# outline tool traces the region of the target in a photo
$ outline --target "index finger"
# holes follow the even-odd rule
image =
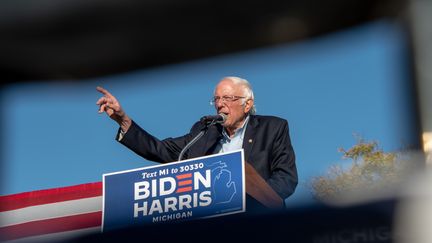
[[[96,87],[97,91],[98,91],[103,94],[111,97],[113,96],[111,93],[102,87],[100,86],[98,86]]]

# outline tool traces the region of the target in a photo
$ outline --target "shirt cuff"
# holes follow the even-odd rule
[[[121,141],[126,133],[127,132],[125,132],[120,128],[119,130],[118,139],[116,140]]]

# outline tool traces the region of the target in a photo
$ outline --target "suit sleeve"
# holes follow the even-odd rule
[[[287,121],[284,121],[281,127],[280,126],[276,136],[273,148],[272,155],[272,160],[270,165],[271,175],[267,182],[282,198],[286,198],[291,195],[294,191],[298,183],[298,178],[296,166],[295,161],[295,154],[291,142],[289,134],[288,123]]]
[[[183,136],[175,138],[169,138],[162,140],[160,140],[149,133],[140,127],[132,120],[132,124],[127,132],[119,142],[127,147],[137,154],[146,159],[157,162],[164,163],[175,161],[177,161],[179,155],[181,151],[189,141],[193,138],[195,133],[199,130],[199,123],[197,123],[192,127],[191,132]],[[117,135],[117,139],[118,141],[119,132]]]

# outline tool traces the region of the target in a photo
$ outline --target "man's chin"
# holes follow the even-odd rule
[[[221,124],[224,128],[229,128],[231,124],[226,121],[225,122]]]

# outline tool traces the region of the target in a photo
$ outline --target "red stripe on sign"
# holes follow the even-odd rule
[[[67,216],[58,218],[42,220],[24,223],[0,228],[0,236],[2,240],[11,240],[26,237],[54,233],[62,232],[81,229],[93,227],[101,226],[102,213],[100,210],[99,212],[89,213],[71,216]]]
[[[102,182],[93,182],[95,183],[90,183],[72,186],[57,188],[42,190],[21,193],[3,196],[0,196],[0,212],[18,209],[26,207],[58,202],[62,201],[73,200],[91,197],[102,196]]]
[[[178,185],[181,186],[192,184],[192,180],[185,180],[184,181],[180,181],[179,180]]]
[[[178,188],[176,191],[176,193],[178,193],[190,191],[192,190],[192,187],[181,187],[183,188]]]
[[[186,174],[177,175],[176,177],[178,180],[192,177],[192,174],[190,173]]]

